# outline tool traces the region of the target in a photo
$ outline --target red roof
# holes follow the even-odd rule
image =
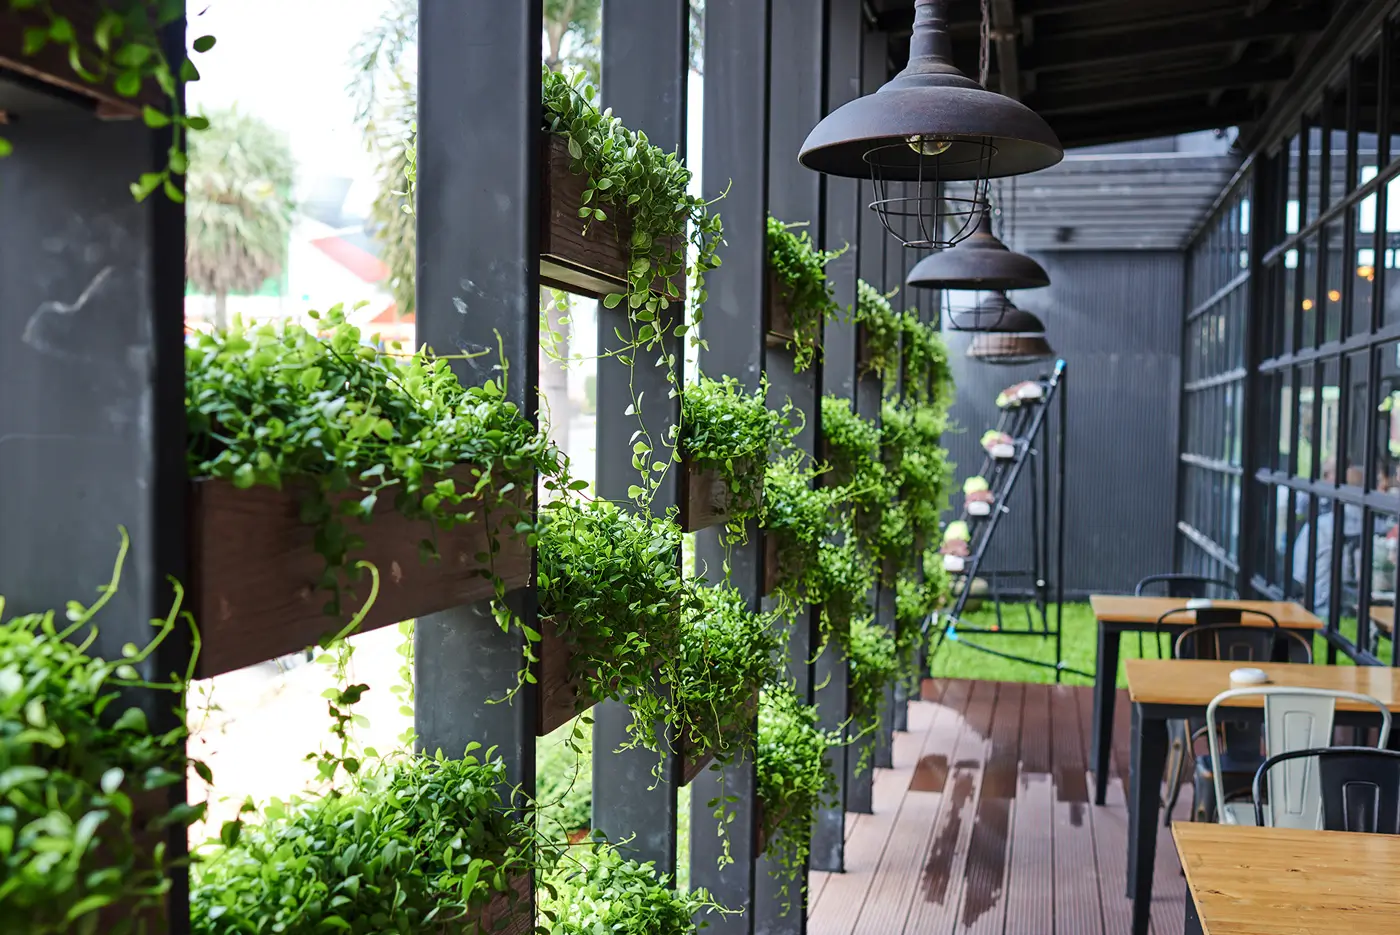
[[[370,283],[380,282],[388,277],[389,269],[383,261],[357,246],[339,237],[328,237],[312,240],[311,243],[334,261],[353,273],[364,281]]]
[[[386,308],[369,321],[369,324],[415,324],[416,316],[413,312],[403,317],[398,316],[397,302],[391,302]]]

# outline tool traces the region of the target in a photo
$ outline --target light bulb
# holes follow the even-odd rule
[[[1328,292],[1328,300],[1334,303],[1340,301],[1341,297],[1341,291],[1334,289]]]
[[[1302,309],[1305,311],[1311,311],[1314,306],[1313,300],[1306,298],[1302,301]]]
[[[912,150],[923,156],[938,156],[946,152],[953,144],[952,140],[942,138],[919,135],[907,137],[906,142]]]

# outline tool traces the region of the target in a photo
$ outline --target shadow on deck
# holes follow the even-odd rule
[[[1124,793],[1128,766],[1129,704],[1120,696],[1114,738],[1115,775],[1111,777],[1106,807],[1092,806],[1088,769],[1092,703],[1090,688],[956,680],[926,680],[922,700],[909,704],[909,731],[894,737],[894,768],[875,770],[872,815],[847,815],[846,873],[811,873],[809,935],[936,935],[966,932],[1029,935],[1117,935],[1130,931],[1131,904],[1125,896],[1127,816]],[[1169,833],[1160,836],[1152,914],[1153,935],[1176,935],[1183,931],[1185,886]],[[1176,817],[1189,816],[1190,792],[1185,789]]]

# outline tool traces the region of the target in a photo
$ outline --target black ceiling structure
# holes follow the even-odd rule
[[[989,87],[1024,102],[1047,120],[1066,148],[1237,126],[1245,128],[1262,117],[1295,72],[1302,69],[1329,28],[1338,28],[1361,5],[1353,0],[988,0],[991,22]],[[905,65],[913,0],[865,0],[866,16],[875,28],[888,32],[891,74]],[[978,71],[980,0],[959,0],[952,5],[950,26],[956,63],[971,75]]]

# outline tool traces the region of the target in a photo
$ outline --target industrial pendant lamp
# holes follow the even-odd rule
[[[980,84],[965,76],[953,65],[947,19],[948,0],[915,0],[915,16],[908,66],[879,90],[850,102],[828,115],[811,131],[799,154],[799,162],[809,168],[830,175],[871,178],[876,195],[872,205],[887,231],[907,246],[927,249],[949,247],[969,237],[986,202],[989,180],[1033,172],[1055,165],[1064,157],[1060,141],[1042,118],[1016,100],[985,90],[987,51],[987,8],[983,0]],[[948,182],[971,182],[971,193],[956,198],[941,189]]]
[[[910,287],[932,289],[977,290],[1010,290],[1046,287],[1050,284],[1050,278],[1040,264],[1028,256],[1011,251],[992,231],[990,210],[984,209],[974,233],[955,247],[926,256],[911,271],[906,281]]]
[[[977,331],[967,350],[967,357],[987,363],[1010,365],[1033,362],[1053,357],[1054,353],[1045,336],[1045,326],[1038,317],[1015,306],[1001,293],[994,293],[969,312],[962,312],[960,321],[949,321],[954,328]]]

